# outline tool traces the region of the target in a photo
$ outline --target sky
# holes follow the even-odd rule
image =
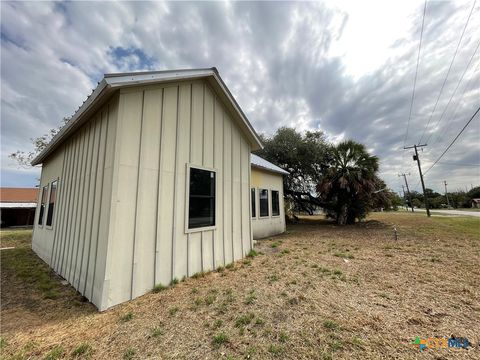
[[[350,138],[365,144],[369,151],[380,158],[380,175],[394,191],[400,191],[403,179],[397,174],[408,173],[411,190],[421,190],[417,165],[412,159],[412,150],[404,151],[403,146],[427,142],[428,146],[420,152],[427,187],[443,192],[443,181],[447,180],[450,191],[480,185],[480,115],[474,118],[457,141],[437,164],[428,170],[480,105],[480,20],[480,1],[427,1],[421,50],[418,58],[424,1],[351,1],[297,2],[1,2],[1,186],[36,186],[41,168],[21,168],[7,156],[14,151],[32,151],[31,139],[42,135],[61,124],[63,118],[72,115],[106,73],[131,71],[210,67],[215,66],[257,132],[271,135],[281,126],[295,127],[299,131],[322,130],[333,143]],[[412,107],[412,94],[416,72],[417,77]]]

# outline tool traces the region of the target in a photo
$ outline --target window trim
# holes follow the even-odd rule
[[[258,218],[257,203],[257,198],[258,188],[254,187],[251,187],[250,190],[250,207],[252,212],[252,198],[254,202],[255,213],[255,217],[252,213],[251,215],[251,219],[256,219]],[[254,192],[253,198],[252,195],[252,189]]]
[[[211,230],[216,230],[218,221],[217,212],[218,206],[217,202],[218,198],[218,173],[217,169],[188,163],[186,165],[186,180],[185,187],[186,185],[185,208],[185,213],[184,230],[186,234],[194,233],[199,232]],[[215,225],[193,228],[189,228],[189,210],[190,188],[190,170],[191,168],[213,172],[215,173]],[[174,212],[175,210],[175,205],[174,206]]]
[[[45,207],[42,215],[41,224],[39,221],[40,213],[42,205],[43,199],[43,192],[44,188],[47,188],[46,194],[46,198],[49,199],[49,195],[50,185],[48,182],[47,184],[40,187],[39,190],[40,196],[40,200],[38,205],[39,207],[38,217],[36,221],[38,227],[43,228],[44,225],[46,221],[46,211],[48,207],[48,203],[45,203]]]
[[[271,196],[270,195],[270,189],[268,188],[258,188],[258,203],[259,211],[258,218],[261,219],[266,219],[271,217],[270,200]],[[268,215],[264,216],[261,215],[261,203],[260,194],[262,190],[266,190],[268,198],[267,199],[267,203]]]
[[[57,186],[56,191],[56,199],[58,198],[59,180],[59,178],[57,178],[53,180],[48,184],[48,200],[46,208],[45,228],[52,231],[53,227],[55,214],[55,210],[57,202],[58,201],[55,201],[54,206],[52,217],[52,223],[51,225],[47,225],[48,213],[48,211],[50,207],[50,201],[52,184],[56,182]]]
[[[279,218],[281,215],[280,197],[280,191],[275,189],[270,189],[270,193],[271,203],[272,213],[271,217],[274,218]],[[278,215],[274,215],[273,212],[273,196],[272,194],[274,191],[278,193]]]

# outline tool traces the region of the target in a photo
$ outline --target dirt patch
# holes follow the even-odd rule
[[[16,354],[39,359],[48,354],[68,358],[81,352],[80,356],[96,358],[199,358],[204,359],[233,358],[342,359],[363,358],[478,358],[480,351],[478,346],[465,350],[440,349],[420,351],[409,344],[418,336],[423,338],[456,335],[478,345],[480,329],[480,225],[469,219],[428,219],[422,215],[400,214],[374,214],[367,222],[353,226],[340,227],[324,220],[309,220],[290,226],[286,234],[258,242],[255,248],[259,255],[238,262],[232,267],[194,279],[188,279],[172,288],[142,297],[102,313],[95,312],[89,304],[73,305],[71,298],[44,299],[35,285],[20,279],[12,281],[14,274],[4,277],[4,259],[2,254],[2,294],[9,291],[18,296],[18,306],[10,301],[8,310],[2,307],[2,336],[5,342],[2,350],[6,358]],[[21,298],[34,294],[37,313],[30,311]],[[393,225],[397,228],[399,240],[393,241]]]

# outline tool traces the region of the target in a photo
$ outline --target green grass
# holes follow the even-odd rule
[[[78,358],[79,357],[83,357],[87,358],[91,356],[93,350],[91,345],[87,343],[81,343],[74,349],[72,353],[72,357]]]
[[[248,313],[237,318],[236,323],[235,321],[235,326],[239,328],[245,326],[249,325],[255,317],[256,316],[252,313]]]
[[[157,286],[156,284],[152,291],[154,293],[158,293],[160,292],[168,289],[168,287],[161,284],[157,284]]]
[[[285,351],[285,349],[283,346],[271,344],[268,349],[268,350],[274,357],[282,355]]]
[[[130,348],[127,349],[124,354],[123,357],[124,360],[128,360],[133,359],[136,353],[135,349],[134,349],[130,347]]]
[[[151,332],[152,337],[158,337],[164,335],[164,331],[160,326],[156,326],[158,327],[153,328]]]
[[[132,312],[130,312],[126,313],[127,314],[121,316],[120,318],[120,322],[124,322],[122,323],[128,322],[132,320],[134,315],[133,314]]]
[[[347,253],[341,252],[338,252],[334,253],[335,258],[336,257],[339,257],[349,259],[354,259],[354,255]]]
[[[1,247],[4,247],[29,248],[31,243],[32,231],[31,229],[17,229],[13,230],[0,230]]]
[[[253,249],[251,249],[247,255],[247,257],[253,258],[254,257],[258,255],[258,253]]]
[[[224,344],[228,343],[229,342],[229,338],[228,337],[225,333],[221,332],[213,337],[212,341],[212,345],[217,348]]]
[[[339,328],[339,325],[335,322],[331,320],[325,320],[323,323],[324,328],[331,330],[335,330]]]
[[[49,352],[46,355],[43,359],[46,360],[54,360],[62,358],[65,352],[62,346],[56,346]]]

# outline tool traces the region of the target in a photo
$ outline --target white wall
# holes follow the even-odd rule
[[[132,299],[149,291],[157,284],[167,285],[174,279],[223,266],[245,256],[252,246],[249,200],[250,145],[242,134],[224,105],[204,80],[121,89],[120,93],[116,151],[116,166],[117,172],[114,176],[111,218],[111,231],[109,235],[106,280],[109,295],[102,300],[101,309]],[[188,202],[187,195],[187,165],[216,169],[216,225],[214,229],[199,231],[186,231]]]
[[[252,218],[253,236],[254,239],[259,239],[279,234],[284,232],[286,228],[285,223],[283,180],[282,174],[261,169],[252,166],[251,173],[251,188],[255,188],[255,193],[256,199],[255,204],[256,210],[255,214],[256,216]],[[265,189],[269,190],[268,195],[269,217],[260,217],[259,190],[261,189]],[[279,191],[280,216],[272,216],[272,190]]]
[[[53,222],[51,227],[38,225],[40,200],[36,211],[32,249],[60,275],[70,282],[76,289],[94,303],[98,305],[102,296],[104,279],[105,263],[113,168],[113,148],[115,136],[118,105],[118,97],[115,97],[91,117],[86,123],[43,163],[40,188],[58,178],[57,200],[54,209]],[[46,207],[44,219],[48,210]]]

